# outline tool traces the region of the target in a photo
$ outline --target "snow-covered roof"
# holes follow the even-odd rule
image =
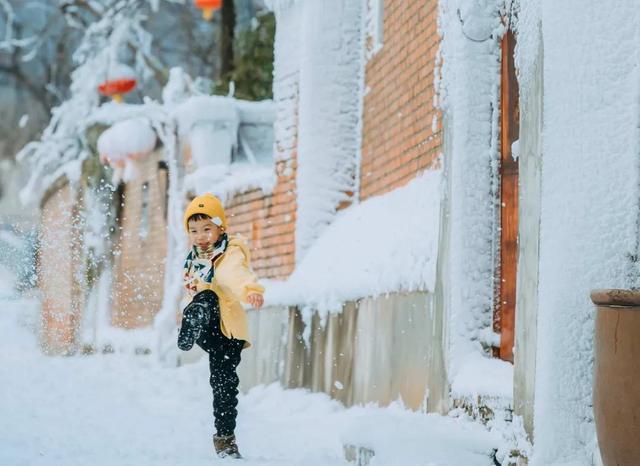
[[[343,302],[369,296],[375,296],[390,292],[420,290],[433,291],[435,286],[436,264],[440,219],[441,171],[427,171],[407,185],[381,196],[372,198],[344,210],[313,245],[287,281],[268,283],[266,298],[269,304],[304,305],[322,313],[342,310]]]

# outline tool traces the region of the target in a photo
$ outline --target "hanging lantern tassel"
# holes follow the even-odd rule
[[[195,0],[195,6],[198,8],[203,10],[202,14],[203,18],[207,21],[211,21],[213,17],[215,11],[220,9],[222,6],[222,0]]]

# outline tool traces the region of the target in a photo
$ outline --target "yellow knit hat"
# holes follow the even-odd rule
[[[209,193],[207,193],[193,199],[187,207],[184,214],[184,222],[185,228],[188,232],[188,219],[195,214],[204,214],[212,218],[212,222],[223,229],[226,229],[226,219],[224,209],[219,198]]]

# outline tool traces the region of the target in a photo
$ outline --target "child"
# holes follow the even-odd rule
[[[236,424],[238,387],[239,381],[236,370],[241,358],[242,349],[250,346],[245,312],[241,302],[245,302],[256,308],[262,307],[264,287],[260,286],[250,267],[249,251],[244,241],[238,237],[227,237],[225,215],[220,199],[210,194],[194,198],[185,211],[184,222],[192,248],[187,257],[184,267],[184,282],[191,302],[185,307],[177,345],[181,350],[188,351],[196,343],[209,354],[210,382],[213,392],[213,410],[216,432],[213,441],[216,452],[220,457],[241,458],[234,434]]]

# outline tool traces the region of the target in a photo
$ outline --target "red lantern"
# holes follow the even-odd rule
[[[112,97],[115,102],[122,102],[123,95],[133,90],[136,85],[136,79],[132,78],[120,78],[118,79],[109,79],[99,85],[98,89],[101,94],[107,96]]]
[[[194,0],[195,6],[199,9],[203,9],[203,18],[209,22],[213,17],[214,12],[222,7],[223,0]]]

